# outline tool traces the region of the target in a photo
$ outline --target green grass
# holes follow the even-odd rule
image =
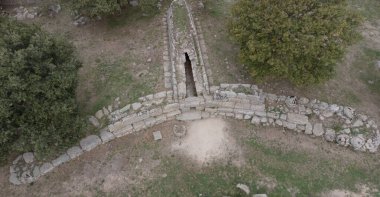
[[[380,19],[380,1],[376,0],[349,0],[348,2],[350,6],[356,10],[363,16],[365,20],[372,22],[373,22],[376,20]]]
[[[360,78],[368,87],[371,91],[372,92],[378,95],[380,95],[380,69],[375,67],[377,67],[377,61],[380,61],[380,51],[374,50],[375,49],[364,48],[362,53],[360,57],[357,60],[355,64],[362,70],[359,71],[360,75]]]
[[[248,152],[246,156],[247,163],[243,167],[239,168],[231,164],[224,165],[218,164],[207,167],[200,168],[195,166],[189,162],[178,158],[166,156],[159,156],[160,153],[156,153],[156,157],[161,159],[161,165],[154,172],[158,174],[166,174],[167,176],[145,181],[142,186],[132,188],[133,196],[169,196],[177,196],[181,197],[194,196],[247,196],[235,187],[239,183],[247,184],[253,194],[258,193],[266,193],[270,196],[291,196],[289,189],[292,188],[298,191],[297,196],[316,196],[322,192],[337,189],[342,189],[354,191],[357,184],[368,184],[380,190],[380,172],[377,165],[362,166],[363,164],[352,162],[342,162],[344,158],[328,159],[320,155],[311,155],[305,152],[298,150],[286,150],[278,146],[269,146],[264,144],[256,139],[252,138],[245,141],[244,145],[248,148]],[[267,188],[257,184],[261,176],[270,177],[276,180],[276,187],[271,191]]]
[[[176,4],[174,4],[173,9],[173,13],[174,17],[173,22],[176,28],[177,26],[181,31],[186,32],[188,28],[187,26],[189,23],[189,21],[186,8],[184,6],[180,6]]]

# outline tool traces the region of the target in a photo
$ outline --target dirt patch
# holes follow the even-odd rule
[[[361,185],[359,186],[358,187],[359,192],[354,192],[343,190],[335,190],[323,193],[322,196],[329,197],[356,197],[371,196],[371,193],[373,193],[369,187],[365,185]]]
[[[224,120],[220,119],[207,119],[193,122],[188,124],[188,132],[186,137],[173,143],[173,149],[181,152],[187,156],[191,158],[199,164],[204,164],[225,159],[232,154],[238,150],[235,140],[230,136],[229,131],[229,126]]]

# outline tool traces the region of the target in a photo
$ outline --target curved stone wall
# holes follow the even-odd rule
[[[173,98],[173,91],[165,91],[139,98],[139,102],[126,105],[112,112],[112,106],[98,111],[95,115],[90,117],[90,122],[97,127],[101,127],[102,119],[107,118],[111,124],[100,129],[99,135],[91,135],[81,140],[78,145],[70,148],[64,153],[52,161],[42,163],[34,160],[33,153],[26,153],[18,157],[10,168],[10,182],[17,185],[25,183],[30,183],[62,164],[69,161],[98,146],[123,136],[143,130],[170,120],[190,121],[214,117],[229,118],[248,121],[255,125],[272,126],[278,126],[324,139],[328,141],[360,151],[373,153],[377,151],[380,144],[380,134],[377,124],[367,116],[357,112],[354,108],[330,104],[314,99],[280,96],[263,92],[256,85],[244,84],[223,84],[210,87],[211,96],[185,98],[176,102]]]

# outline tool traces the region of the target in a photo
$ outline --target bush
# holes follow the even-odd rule
[[[278,77],[286,77],[296,84],[317,83],[321,82],[329,78],[333,75],[336,62],[340,60],[347,45],[351,44],[356,36],[355,28],[359,23],[358,17],[348,9],[345,0],[284,0],[280,1],[276,0],[239,0],[234,6],[232,10],[232,16],[229,27],[230,33],[240,46],[240,58],[253,77],[260,78],[266,75]]]
[[[71,0],[71,6],[73,10],[78,12],[78,14],[90,17],[92,18],[104,16],[113,15],[121,12],[122,8],[128,4],[128,0]]]
[[[74,47],[61,37],[54,37],[44,32],[39,28],[35,26],[31,26],[7,19],[0,18],[0,82],[1,86],[0,93],[0,159],[4,159],[10,151],[33,151],[39,154],[56,149],[65,145],[76,139],[80,136],[77,106],[75,99],[75,91],[77,83],[77,71],[81,64],[74,56]]]
[[[139,5],[143,13],[149,15],[154,15],[158,13],[159,12],[158,5],[158,0],[139,0]]]

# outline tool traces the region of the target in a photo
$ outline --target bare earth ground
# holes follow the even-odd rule
[[[328,185],[321,188],[325,195],[335,196],[346,192],[347,187],[355,192],[374,193],[379,184],[372,182],[380,179],[358,179],[349,174],[345,175],[351,166],[368,169],[367,173],[374,173],[374,177],[380,172],[371,172],[374,168],[368,166],[379,166],[378,155],[372,155],[354,152],[345,148],[294,132],[287,132],[277,128],[255,128],[241,121],[216,119],[210,119],[190,123],[171,121],[133,135],[124,137],[100,146],[76,159],[57,168],[31,185],[12,186],[8,181],[9,169],[5,167],[0,168],[0,184],[2,196],[197,196],[201,194],[208,196],[220,196],[225,195],[236,196],[240,191],[235,188],[236,184],[242,182],[250,186],[253,191],[271,193],[283,196],[294,194],[316,196],[318,193],[308,193],[304,191],[304,183],[310,191],[327,181]],[[174,124],[180,125],[185,124],[189,130],[184,138],[175,137],[172,130]],[[163,140],[158,142],[153,140],[152,132],[158,130],[162,132]],[[175,148],[181,142],[186,148],[183,152]],[[303,182],[299,185],[293,185],[293,181],[299,180]],[[294,177],[287,177],[289,172],[294,173]],[[197,184],[205,184],[204,189]],[[221,145],[229,149],[220,149]],[[326,162],[326,166],[319,164]],[[213,126],[209,123],[218,123]],[[280,172],[273,171],[272,167]],[[202,142],[207,142],[207,146]],[[369,188],[365,190],[360,188]]]

